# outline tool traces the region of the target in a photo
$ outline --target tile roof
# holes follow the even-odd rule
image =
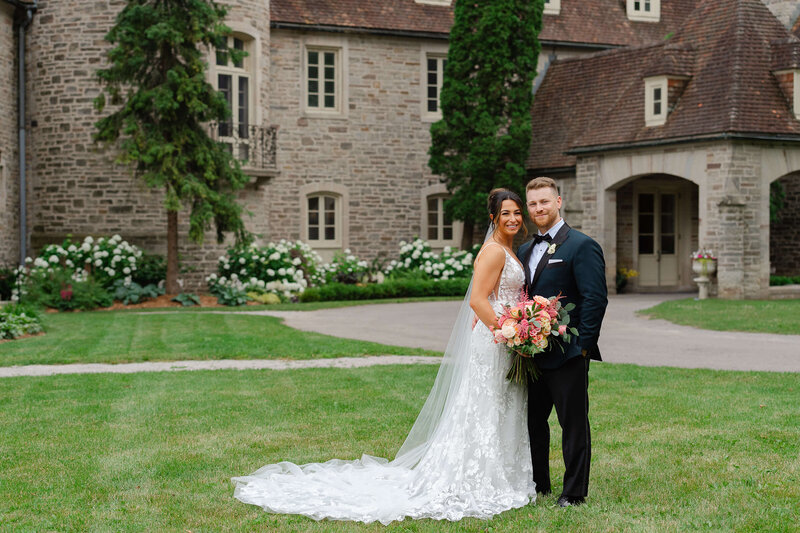
[[[271,0],[271,20],[273,24],[287,23],[302,25],[316,25],[369,30],[383,30],[447,35],[453,20],[453,7],[419,4],[412,0]],[[585,43],[606,46],[622,46],[642,44],[662,39],[677,28],[688,13],[694,8],[698,0],[665,0],[661,6],[661,19],[658,23],[646,22],[633,22],[628,19],[623,0],[562,0],[560,15],[545,15],[540,40],[570,43]]]
[[[800,141],[800,122],[794,119],[788,102],[771,72],[774,41],[795,47],[798,42],[759,0],[703,0],[669,41],[653,45],[608,51],[585,57],[554,61],[536,95],[532,111],[534,135],[527,167],[534,169],[565,167],[575,165],[575,156],[564,154],[571,149],[648,142],[725,133],[794,136]],[[644,119],[644,76],[654,74],[653,65],[674,66],[692,75],[664,126],[646,127]]]

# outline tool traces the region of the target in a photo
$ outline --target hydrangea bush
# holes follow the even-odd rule
[[[217,274],[212,274],[205,279],[210,291],[219,296],[223,294],[255,292],[262,293],[271,292],[288,299],[302,292],[307,287],[324,281],[325,274],[321,266],[322,261],[317,253],[308,245],[300,241],[293,242],[282,240],[277,243],[270,243],[263,247],[253,244],[245,247],[231,248],[226,255],[219,258]]]
[[[325,283],[332,283],[336,282],[341,283],[352,284],[367,281],[370,275],[370,268],[368,262],[359,259],[351,253],[351,249],[345,249],[344,252],[337,252],[330,263],[322,265],[322,269]]]
[[[39,318],[36,312],[23,306],[16,304],[7,305],[0,308],[0,339],[12,339],[20,337],[24,335],[34,334],[43,331]]]
[[[398,260],[391,261],[385,271],[386,275],[392,277],[401,277],[405,275],[419,275],[425,278],[441,280],[470,277],[472,273],[474,255],[473,251],[456,250],[450,247],[445,247],[440,255],[432,251],[428,242],[418,238],[409,243],[400,241],[400,256]]]
[[[118,280],[127,286],[131,283],[133,275],[137,269],[137,263],[142,256],[141,250],[125,241],[117,234],[110,238],[95,238],[88,236],[80,243],[67,239],[60,245],[47,245],[36,258],[26,258],[26,267],[16,269],[17,284],[12,294],[12,300],[19,301],[21,294],[26,292],[26,285],[48,279],[59,278],[67,282],[84,283],[90,278],[104,289],[111,289]]]

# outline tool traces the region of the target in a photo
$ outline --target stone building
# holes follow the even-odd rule
[[[317,0],[228,0],[231,45],[249,52],[242,65],[219,60],[209,51],[209,81],[229,97],[233,113],[232,124],[210,125],[210,132],[232,148],[253,180],[238,198],[251,214],[246,224],[263,242],[283,238],[308,240],[325,258],[345,247],[366,258],[395,253],[398,241],[420,235],[439,248],[460,242],[460,226],[446,219],[441,208],[447,191],[427,167],[430,124],[438,118],[438,98],[453,12],[450,0]],[[19,145],[16,124],[18,22],[36,10],[25,32],[26,109],[26,245],[33,250],[66,237],[117,233],[150,251],[163,252],[166,221],[160,192],[146,189],[127,169],[113,164],[114,154],[91,143],[94,122],[99,118],[91,104],[99,89],[94,72],[104,64],[108,44],[103,40],[124,0],[0,0],[0,79],[15,81],[0,88],[0,265],[19,261]],[[675,166],[684,156],[685,145],[588,152],[578,137],[577,112],[603,117],[604,122],[640,120],[645,128],[643,115],[631,118],[618,98],[585,95],[579,89],[587,80],[622,96],[623,86],[612,80],[641,74],[634,65],[620,65],[628,58],[689,69],[694,58],[677,39],[697,4],[701,10],[716,2],[692,0],[547,0],[541,41],[530,174],[548,173],[562,179],[569,222],[602,240],[608,254],[610,282],[617,264],[643,267],[633,245],[632,217],[616,211],[634,199],[634,187],[657,180],[676,180],[695,208],[679,241],[680,254],[676,254],[677,283],[658,285],[662,288],[687,288],[688,250],[699,244],[721,248],[729,225],[743,222],[711,219],[707,202],[733,193],[718,169],[721,190],[709,195],[705,186],[671,167],[614,178],[601,189],[598,176],[615,156],[670,152]],[[184,276],[191,285],[213,270],[224,247],[208,241],[201,247],[181,239],[182,259],[196,269]],[[720,287],[729,271],[764,288],[770,251],[761,244],[766,255],[739,260],[728,252],[721,256]],[[740,152],[738,140],[715,141],[709,154],[722,169],[744,166],[743,159],[774,158],[779,166],[783,152]],[[797,20],[797,2],[765,1],[787,28]],[[576,69],[569,89],[585,100],[565,108],[557,89],[571,65]],[[761,23],[773,37],[781,26],[760,3]],[[679,72],[686,88],[679,100],[685,102],[700,72]],[[561,119],[541,120],[542,109],[561,109]],[[663,131],[680,115],[674,110],[656,130]],[[757,291],[723,291],[724,296],[753,296]],[[644,96],[628,82],[625,94]],[[650,73],[661,81],[673,72]],[[789,186],[787,200],[798,196]],[[686,116],[705,117],[687,109]],[[790,58],[785,70],[794,72]]]

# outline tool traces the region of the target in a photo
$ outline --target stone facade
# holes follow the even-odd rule
[[[795,0],[762,0],[763,2],[772,12],[785,26],[790,27],[797,20],[800,15],[800,4]]]
[[[14,12],[12,7],[4,3],[0,3],[0,79],[6,81],[0,85],[0,267],[6,267],[19,262],[18,218],[19,212],[18,179],[18,144],[17,85],[17,66],[16,55],[17,45],[15,37]]]

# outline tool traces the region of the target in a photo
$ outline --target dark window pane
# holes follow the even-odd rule
[[[450,216],[449,216],[445,213],[443,216],[443,222],[445,226],[452,226],[452,220]]]
[[[309,240],[319,240],[319,228],[317,227],[309,227],[308,230],[308,236]]]
[[[335,83],[332,81],[325,81],[324,85],[325,93],[330,95],[334,94],[335,90]]]
[[[654,106],[653,111],[654,115],[660,115],[661,113],[661,102],[659,101],[655,102],[654,101]]]
[[[444,227],[443,230],[443,239],[446,240],[452,240],[453,236],[453,231],[452,227]]]
[[[309,220],[309,226],[318,226],[319,224],[319,213],[316,211],[311,211],[308,216]]]
[[[641,8],[641,6],[640,1],[635,1],[634,4],[634,9],[635,11],[639,11]]]
[[[661,219],[661,234],[674,234],[675,232],[674,222],[675,220],[673,216],[668,214],[662,214]]]
[[[333,80],[335,77],[335,69],[332,67],[325,67],[324,70],[324,76],[326,80]]]
[[[653,254],[653,235],[639,235],[639,254]]]
[[[331,211],[327,211],[324,213],[325,217],[325,225],[328,226],[334,226],[335,224],[335,212]]]
[[[232,133],[232,127],[231,123],[226,121],[227,122],[220,122],[218,127],[219,137],[229,137]]]
[[[437,67],[437,60],[433,58],[428,58],[427,63],[427,69],[428,71],[432,71],[434,72],[438,70]]]
[[[638,230],[640,234],[652,234],[654,231],[654,218],[652,214],[639,214],[639,228]]]
[[[671,254],[669,255],[675,254],[675,239],[674,235],[661,235],[661,250],[662,254]]]
[[[319,53],[315,51],[309,51],[308,54],[308,64],[311,65],[318,65],[319,63]]]
[[[435,72],[429,72],[428,75],[428,85],[431,85],[436,86],[437,84],[437,73]]]
[[[434,85],[428,87],[428,98],[433,99],[437,99],[437,95],[438,91],[436,86]]]
[[[308,99],[308,106],[311,107],[319,107],[319,99],[318,95],[314,94],[309,94]]]
[[[324,202],[325,210],[328,211],[334,211],[335,209],[336,203],[336,199],[332,197],[328,196],[324,196]]]
[[[428,100],[428,107],[427,105],[428,112],[437,112],[438,110],[438,105],[437,100]]]
[[[233,42],[233,48],[237,50],[243,51],[244,49],[244,44],[242,40],[234,37]]]
[[[240,137],[247,138],[247,127],[249,123],[249,78],[240,76],[238,80],[239,82],[239,95],[238,93],[239,106],[238,115],[240,127]],[[244,128],[243,134],[241,128]]]
[[[438,238],[438,234],[437,236],[438,231],[436,227],[434,226],[429,226],[428,231],[428,240],[437,240]]]
[[[326,66],[331,66],[335,65],[335,53],[333,52],[325,52],[324,55],[324,61]]]
[[[311,210],[317,211],[319,208],[319,197],[312,197],[308,198],[308,208],[311,212]]]
[[[428,223],[429,227],[437,227],[438,225],[438,216],[436,212],[429,212],[428,215]]]
[[[654,194],[639,194],[639,213],[654,213]]]
[[[319,85],[318,81],[314,80],[309,80],[308,85],[308,92],[311,93],[318,93],[319,91]]]
[[[319,68],[316,66],[309,66],[308,73],[308,78],[311,79],[317,79],[319,76]]]
[[[434,213],[438,211],[438,199],[434,198],[429,198],[428,201],[428,211]]]
[[[325,230],[325,240],[335,240],[335,228],[333,227],[326,227]]]
[[[328,108],[335,108],[335,99],[333,95],[327,95],[324,97],[325,107]]]
[[[662,213],[667,213],[672,214],[675,212],[675,208],[676,202],[675,195],[663,195],[661,198],[661,209]]]

